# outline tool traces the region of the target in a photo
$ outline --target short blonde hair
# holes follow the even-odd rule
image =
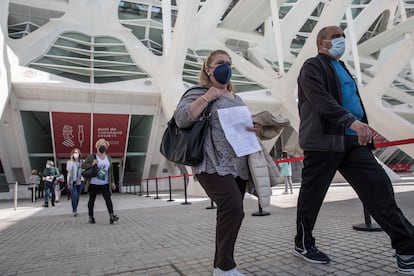
[[[106,148],[108,148],[110,144],[110,143],[103,138],[102,138],[98,140],[97,139],[95,146],[97,148],[102,145],[105,145]]]

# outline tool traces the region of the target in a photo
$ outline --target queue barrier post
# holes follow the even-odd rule
[[[158,195],[158,178],[155,178],[156,190],[156,197],[155,195],[154,199],[160,199],[160,197]]]
[[[33,183],[32,188],[32,202],[36,202],[36,186],[35,185],[37,184]]]
[[[376,232],[383,231],[383,230],[380,226],[376,224],[371,222],[371,217],[365,207],[363,208],[364,212],[364,223],[353,225],[353,229],[359,231]]]
[[[258,209],[260,209],[256,212],[252,213],[252,216],[265,216],[270,215],[270,212],[264,211],[263,210],[258,200]]]
[[[16,180],[15,184],[14,195],[14,209],[17,210],[17,203],[18,187],[18,183]]]
[[[210,199],[210,204],[211,202],[210,206],[207,206],[206,209],[215,209],[218,207],[214,206],[214,203],[212,199]]]
[[[188,202],[187,199],[187,176],[185,175],[183,175],[184,185],[184,192],[185,200],[182,204],[181,202],[182,205],[188,205],[192,203],[190,202]]]
[[[169,184],[169,200],[166,201],[170,202],[175,200],[172,199],[172,195],[171,180],[171,176],[168,176]]]
[[[146,196],[144,197],[149,197],[148,183],[148,181],[150,180],[146,179]]]
[[[142,179],[140,179],[139,182],[139,196],[142,196]]]

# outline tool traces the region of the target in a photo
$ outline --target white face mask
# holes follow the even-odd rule
[[[52,165],[48,164],[47,163],[46,168],[51,168],[51,166]]]
[[[73,155],[74,159],[78,159],[79,158],[79,154],[78,153],[74,153]]]

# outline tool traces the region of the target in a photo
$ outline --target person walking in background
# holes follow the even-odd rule
[[[46,165],[46,167],[43,172],[44,190],[45,192],[44,203],[41,207],[48,207],[49,199],[50,196],[51,198],[51,202],[52,206],[55,206],[55,183],[56,179],[59,175],[59,173],[55,167],[53,165],[53,161],[49,160],[47,160]]]
[[[106,154],[106,152],[109,146],[109,142],[102,138],[97,141],[95,145],[96,150],[97,150],[96,154],[90,154],[82,165],[82,168],[85,169],[89,168],[95,165],[98,167],[98,172],[96,176],[86,180],[85,189],[86,192],[89,191],[88,211],[89,217],[89,223],[96,223],[94,216],[94,205],[96,197],[98,193],[102,193],[105,201],[110,218],[110,224],[119,219],[119,217],[114,214],[113,208],[113,204],[111,199],[111,195],[112,191],[116,189],[116,184],[115,186],[112,168],[112,164],[110,156]]]
[[[230,80],[232,71],[231,66],[231,59],[228,53],[222,50],[215,50],[206,58],[200,73],[200,86],[191,88],[180,101],[174,114],[175,121],[179,127],[185,128],[190,127],[201,115],[204,110],[211,103],[211,114],[209,127],[206,134],[203,148],[204,158],[200,165],[192,167],[193,173],[207,194],[217,205],[216,244],[213,275],[230,275],[239,276],[244,274],[237,271],[234,256],[234,249],[239,230],[244,216],[243,205],[243,200],[249,173],[247,156],[238,157],[224,135],[224,131],[219,119],[218,110],[233,107],[246,106],[241,98],[234,93],[232,84]]]
[[[285,189],[283,193],[281,194],[288,194],[288,188],[290,189],[290,193],[293,194],[292,179],[292,172],[291,163],[289,162],[280,162],[282,163],[278,163],[278,164],[280,168],[280,172],[281,174],[284,178]],[[282,152],[282,160],[287,159],[288,157],[287,152]]]
[[[36,200],[36,191],[39,191],[39,185],[41,180],[37,170],[33,169],[31,172],[31,174],[29,177],[29,183],[32,187],[32,201],[35,202]],[[39,194],[38,199],[40,196],[40,191]]]
[[[390,237],[392,246],[396,251],[397,265],[401,273],[414,274],[414,227],[406,218],[396,204],[391,180],[381,166],[376,160],[372,152],[372,134],[367,120],[367,116],[360,98],[356,84],[343,62],[339,60],[345,50],[345,36],[343,30],[337,26],[329,26],[321,29],[317,36],[318,55],[305,61],[298,77],[298,104],[300,120],[299,133],[299,143],[304,152],[304,157],[302,175],[302,181],[297,204],[297,231],[293,253],[312,263],[329,263],[330,259],[326,254],[316,248],[315,239],[312,234],[321,205],[332,180],[337,170],[341,173],[357,193],[367,211]]]
[[[67,162],[66,168],[67,172],[67,185],[71,195],[72,211],[74,217],[78,215],[77,209],[81,193],[84,187],[84,180],[81,174],[82,170],[80,157],[82,152],[77,148],[75,148],[71,151],[70,158]]]

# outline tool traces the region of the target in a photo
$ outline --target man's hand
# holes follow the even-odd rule
[[[361,145],[367,145],[372,139],[372,133],[370,127],[366,124],[360,121],[356,120],[350,125],[350,129],[355,130],[353,131],[357,132],[358,138],[358,143]]]
[[[114,190],[116,189],[116,187],[115,183],[111,183],[111,189]]]

